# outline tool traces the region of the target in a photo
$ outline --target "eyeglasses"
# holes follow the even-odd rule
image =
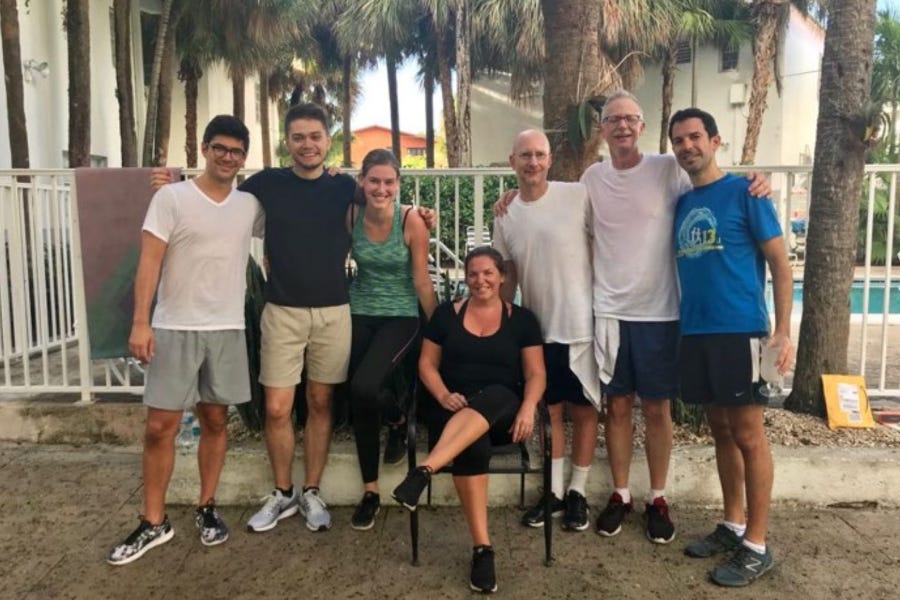
[[[215,157],[218,158],[223,158],[227,155],[229,155],[236,160],[243,160],[246,156],[246,152],[243,148],[235,147],[230,148],[217,143],[214,143],[207,146],[212,150]]]
[[[548,153],[540,151],[535,152],[524,152],[517,154],[518,158],[526,162],[535,159],[538,161],[543,161],[547,159],[549,155]]]
[[[609,115],[602,118],[601,123],[608,125],[617,125],[623,121],[630,125],[635,125],[643,121],[641,115],[631,115]]]

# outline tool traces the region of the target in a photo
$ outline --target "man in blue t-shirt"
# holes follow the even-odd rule
[[[779,222],[771,201],[751,198],[746,178],[726,174],[716,165],[715,153],[721,141],[714,118],[702,110],[692,108],[676,112],[670,121],[669,134],[677,161],[690,177],[694,189],[680,196],[676,210],[674,230],[676,256],[681,292],[681,341],[680,358],[681,396],[686,403],[703,404],[715,442],[718,472],[723,492],[724,519],[710,535],[685,547],[687,556],[704,558],[728,551],[733,555],[709,573],[716,584],[730,587],[745,586],[773,567],[773,557],[765,542],[774,468],[764,429],[764,397],[759,394],[760,351],[762,343],[779,349],[775,364],[782,374],[791,367],[793,350],[789,336],[792,295],[792,274]],[[775,327],[769,336],[769,323],[764,296],[766,263],[772,272],[774,291]]]

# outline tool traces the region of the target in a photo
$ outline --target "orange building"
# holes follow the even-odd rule
[[[385,127],[374,125],[352,131],[353,138],[351,145],[351,162],[354,167],[359,167],[366,154],[371,150],[380,148],[391,149],[391,129]],[[400,160],[401,164],[406,163],[408,158],[420,156],[424,158],[426,151],[426,137],[400,132],[401,155]]]

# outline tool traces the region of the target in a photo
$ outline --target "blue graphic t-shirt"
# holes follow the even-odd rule
[[[765,259],[758,244],[783,234],[772,201],[767,198],[753,198],[748,192],[748,179],[739,176],[727,175],[713,183],[693,189],[679,198],[675,218],[675,247],[681,294],[681,329],[683,335],[722,333],[766,333],[769,328],[765,299]]]

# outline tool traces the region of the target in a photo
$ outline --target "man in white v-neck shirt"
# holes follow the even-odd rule
[[[215,506],[214,496],[225,458],[227,407],[250,400],[249,374],[244,333],[244,294],[251,237],[263,235],[263,212],[254,195],[234,189],[234,178],[245,162],[250,133],[239,119],[226,115],[215,117],[204,131],[202,151],[206,161],[204,172],[194,179],[164,186],[155,193],[143,223],[141,254],[135,281],[135,306],[129,349],[135,357],[148,365],[144,402],[148,409],[143,454],[143,512],[138,527],[109,553],[108,563],[118,565],[130,563],[154,547],[169,541],[175,533],[165,511],[165,495],[174,466],[176,439],[184,410],[193,410],[200,424],[200,438],[197,450],[201,489],[195,520],[203,545],[211,546],[227,541],[228,531]],[[157,300],[151,323],[151,308],[155,295]]]

